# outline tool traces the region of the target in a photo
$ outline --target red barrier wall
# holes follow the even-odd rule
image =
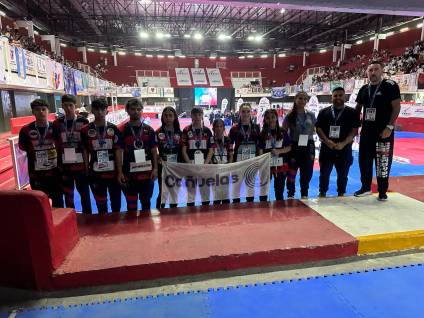
[[[10,121],[10,130],[12,134],[18,134],[21,128],[27,124],[35,120],[34,116],[22,116],[24,117],[19,117],[11,118]],[[50,113],[52,114],[49,114],[48,119],[49,121],[53,121],[56,119],[56,115],[54,113]]]
[[[52,209],[47,196],[39,191],[13,191],[0,191],[0,200],[2,208],[0,210],[0,285],[5,286],[35,289],[49,289],[51,285],[51,272],[60,266],[66,256],[75,245],[79,238],[76,221],[76,215],[74,209]]]

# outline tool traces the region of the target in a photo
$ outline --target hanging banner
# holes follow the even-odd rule
[[[208,68],[206,69],[210,85],[211,86],[224,86],[221,74],[219,69],[217,68]]]
[[[0,83],[2,83],[2,84],[6,82],[6,58],[5,53],[6,55],[5,46],[5,42],[4,41],[0,41]]]
[[[203,68],[191,68],[191,72],[193,80],[193,84],[196,85],[207,85],[208,83],[207,81],[205,72]]]
[[[200,165],[183,163],[175,163],[163,162],[162,179],[162,203],[167,202],[171,204],[175,204],[181,202],[181,198],[187,197],[187,203],[203,200],[195,197],[197,189],[202,196],[208,200],[224,200],[243,197],[248,197],[256,195],[267,195],[269,190],[270,168],[270,154],[268,153],[261,156],[234,163],[226,164],[204,164]]]
[[[23,50],[24,56],[25,57],[26,69],[27,74],[32,76],[36,76],[36,61],[35,54],[29,51],[25,50]]]
[[[344,88],[346,93],[349,94],[353,92],[355,85],[355,80],[353,79],[349,79],[344,81]]]
[[[330,92],[334,91],[332,90],[338,87],[344,88],[344,84],[343,81],[334,81],[330,82]]]
[[[54,88],[57,90],[64,90],[64,77],[63,68],[62,64],[55,62],[54,75],[54,84],[55,82]]]
[[[331,91],[331,87],[329,82],[324,82],[323,84],[323,88],[322,92],[325,94],[329,94]]]
[[[15,47],[13,46],[9,46],[9,52],[10,68],[11,72],[17,72],[17,67],[16,54]]]
[[[270,102],[268,98],[264,97],[263,96],[260,100],[258,105],[259,107],[260,108],[265,110],[270,108]]]
[[[76,94],[84,92],[85,89],[84,88],[83,78],[82,75],[83,73],[77,70],[74,70],[73,74],[74,78],[75,88]]]
[[[176,75],[177,81],[177,85],[180,86],[191,86],[192,84],[189,69],[187,68],[175,68]]]
[[[273,87],[272,90],[271,97],[275,99],[279,99],[284,97],[285,95],[286,97],[286,88],[284,87]]]
[[[16,67],[19,78],[26,79],[27,74],[26,61],[24,53],[24,51],[22,48],[14,47],[15,51],[16,63]]]
[[[43,56],[39,55],[38,54],[36,58],[37,62],[37,69],[38,77],[45,78],[46,78],[47,73],[46,62],[46,58]]]
[[[76,95],[76,92],[74,78],[74,70],[71,68],[65,66],[63,67],[64,75],[64,87],[65,91],[67,94]]]

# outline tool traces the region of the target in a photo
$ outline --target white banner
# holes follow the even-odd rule
[[[223,81],[220,72],[221,71],[217,68],[208,68],[206,69],[210,85],[211,86],[224,86]]]
[[[177,81],[177,85],[180,86],[191,86],[192,84],[190,76],[189,69],[187,68],[175,68],[176,75]]]
[[[191,68],[191,72],[193,80],[193,84],[196,85],[207,85],[208,83],[207,81],[205,72],[203,68]]]
[[[401,110],[399,116],[401,118],[424,118],[424,105],[420,104],[411,104],[401,103]]]
[[[199,165],[183,163],[173,163],[163,162],[162,179],[162,195],[161,199],[163,203],[177,204],[181,202],[181,198],[186,199],[186,202],[222,200],[244,197],[250,197],[255,195],[268,195],[269,190],[270,170],[270,154],[268,153],[261,156],[239,162],[227,164],[205,164]],[[199,192],[200,196],[196,199],[196,192]]]

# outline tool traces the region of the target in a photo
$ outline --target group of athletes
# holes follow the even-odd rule
[[[53,123],[48,121],[49,106],[45,100],[37,99],[32,102],[31,106],[35,121],[23,127],[19,135],[19,147],[27,153],[31,189],[45,192],[52,201],[52,206],[74,208],[74,187],[79,191],[83,213],[91,214],[90,188],[94,196],[99,214],[108,212],[107,198],[109,194],[111,210],[116,212],[121,210],[121,190],[125,195],[128,211],[136,211],[140,200],[142,210],[149,210],[155,182],[158,178],[159,190],[156,207],[165,208],[165,202],[161,202],[162,168],[163,161],[196,164],[224,164],[246,160],[270,152],[271,175],[273,179],[276,200],[283,200],[286,185],[288,199],[294,198],[296,174],[300,174],[300,194],[303,199],[307,198],[315,157],[314,133],[317,133],[322,142],[319,156],[320,170],[319,187],[320,197],[326,197],[331,172],[334,166],[337,172],[337,191],[339,196],[345,195],[349,169],[353,162],[352,143],[361,126],[359,157],[362,187],[353,195],[362,196],[370,194],[374,160],[380,201],[387,200],[388,181],[393,154],[394,125],[400,110],[400,92],[397,83],[382,78],[384,65],[373,60],[368,66],[367,73],[370,82],[362,87],[358,93],[356,109],[345,106],[345,92],[341,86],[332,90],[332,105],[321,110],[317,118],[305,108],[309,95],[305,92],[296,93],[292,110],[286,115],[280,127],[277,111],[272,109],[265,110],[262,129],[253,122],[251,104],[245,103],[239,107],[239,122],[233,125],[227,135],[223,119],[214,119],[211,130],[203,124],[203,109],[194,107],[191,112],[192,123],[181,130],[176,110],[171,107],[164,108],[161,117],[161,126],[157,131],[142,121],[143,105],[141,99],[131,99],[124,105],[130,119],[122,129],[106,121],[108,105],[105,99],[96,99],[91,104],[94,121],[76,115],[76,98],[71,95],[64,95],[61,102],[66,116],[57,118]],[[201,193],[203,205],[210,205],[209,193]],[[228,199],[212,202],[216,204],[231,203]],[[253,202],[254,197],[246,197],[247,202]],[[232,203],[240,202],[240,198],[233,198]],[[266,201],[268,196],[261,196],[260,201]]]

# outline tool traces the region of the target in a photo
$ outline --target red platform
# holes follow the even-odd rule
[[[389,182],[389,191],[396,192],[400,193],[420,201],[424,203],[424,176],[417,175],[419,176],[410,176],[394,177],[390,177]]]
[[[90,216],[78,215],[79,241],[60,267],[53,273],[52,288],[56,289],[119,283],[137,280],[143,280],[253,267],[296,263],[353,256],[357,253],[357,240],[297,200],[280,203],[247,203],[236,205],[168,209],[161,213],[146,214],[138,217],[134,214],[111,214],[103,216],[94,215]]]

